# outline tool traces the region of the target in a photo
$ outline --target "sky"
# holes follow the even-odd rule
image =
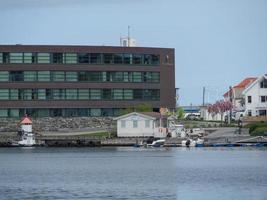
[[[141,46],[175,48],[175,64],[176,86],[179,90],[179,105],[197,105],[202,104],[202,87],[206,88],[205,101],[211,103],[222,98],[223,93],[231,86],[236,84],[246,77],[257,77],[267,73],[267,0],[261,0],[0,0],[0,44],[16,44],[95,45],[118,46],[120,37],[127,36],[127,26],[131,27],[131,36],[137,40],[137,45]]]

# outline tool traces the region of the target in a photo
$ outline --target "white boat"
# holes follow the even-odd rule
[[[204,140],[199,138],[196,140],[190,139],[182,140],[181,145],[183,147],[194,147],[199,146],[199,147],[204,145]]]
[[[156,140],[151,143],[153,144],[148,144],[148,146],[156,147],[160,147],[160,146],[164,145],[165,141],[165,139],[158,139],[160,140]]]

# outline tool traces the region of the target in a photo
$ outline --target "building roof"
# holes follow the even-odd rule
[[[248,88],[247,86],[243,92],[243,94],[247,93],[255,84],[265,79],[267,80],[267,75],[265,75],[258,77],[254,82],[253,80],[252,84],[248,85]]]
[[[153,120],[161,118],[161,114],[156,112],[134,112],[130,113],[127,114],[123,115],[122,115],[118,117],[114,118],[114,120],[117,120],[128,117],[132,115],[136,115],[143,116],[143,117],[153,119]]]
[[[25,117],[24,118],[20,123],[21,124],[32,124],[32,122],[27,116]]]
[[[247,87],[257,79],[256,77],[249,77],[247,78],[246,78],[239,83],[232,88],[234,89],[245,89]],[[231,92],[230,90],[226,92],[223,96],[225,97],[229,97]]]

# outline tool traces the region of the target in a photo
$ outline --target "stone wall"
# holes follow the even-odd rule
[[[31,119],[33,123],[33,131],[37,133],[42,132],[69,132],[74,130],[77,131],[90,131],[109,128],[107,129],[112,129],[115,127],[116,123],[111,117],[84,117],[64,118],[60,117],[56,118],[52,118],[49,117],[45,118],[35,118]],[[22,119],[6,118],[1,118],[0,121],[0,132],[17,132],[20,126],[19,123]]]

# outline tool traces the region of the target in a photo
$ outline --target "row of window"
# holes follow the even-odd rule
[[[139,125],[137,125],[141,122],[138,123],[138,120],[133,120],[131,121],[132,125],[132,128],[138,128]],[[145,128],[150,128],[152,120],[145,120]],[[121,128],[126,128],[126,120],[121,120]],[[128,126],[127,128],[129,128]]]
[[[9,82],[30,81],[56,81],[77,82],[77,81],[81,82],[85,81],[86,82],[147,82],[156,83],[160,82],[160,72],[132,72],[98,71],[41,71],[0,71],[0,82],[6,82],[11,81]]]
[[[160,62],[160,56],[152,54],[138,54],[120,53],[116,54],[112,53],[24,53],[18,52],[14,53],[4,52],[0,54],[0,63],[36,63],[47,64],[51,63],[56,64],[63,64],[61,63],[68,64],[126,64],[147,65],[158,65]]]
[[[156,89],[0,89],[0,100],[150,100],[154,101],[160,99],[160,90]]]
[[[267,96],[260,96],[260,102],[263,103],[267,102]],[[252,103],[252,96],[247,96],[247,101],[248,103]]]
[[[125,109],[123,108],[52,108],[48,109],[38,108],[23,108],[19,109],[0,109],[0,117],[22,117],[26,114],[31,117],[89,117],[108,116],[117,116],[121,115],[125,113]]]

